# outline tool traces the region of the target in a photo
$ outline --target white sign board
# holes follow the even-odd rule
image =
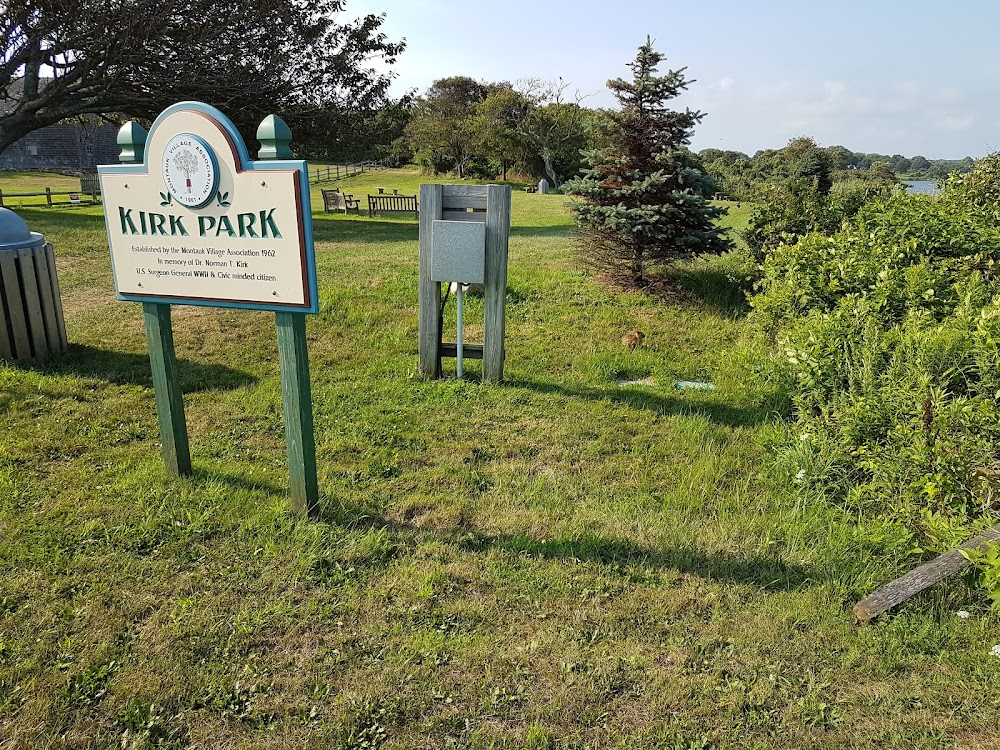
[[[101,166],[99,171],[116,287],[119,299],[274,310],[318,311],[318,301],[306,162],[293,160],[251,162],[238,131],[224,115],[207,105],[187,102],[168,108],[154,123],[147,139],[144,164]]]

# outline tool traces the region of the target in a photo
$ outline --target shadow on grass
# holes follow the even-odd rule
[[[271,497],[288,497],[290,492],[287,485],[277,485],[263,480],[251,479],[236,473],[221,471],[216,468],[203,468],[196,463],[194,467],[194,477],[197,481],[204,482],[210,481],[229,486],[236,490],[247,490],[253,492],[259,492]]]
[[[32,366],[35,371],[53,375],[70,375],[102,380],[119,385],[135,385],[152,387],[151,369],[148,355],[134,353],[110,351],[84,345],[71,344],[68,352]],[[185,360],[177,360],[182,390],[186,392],[196,392],[212,390],[228,390],[255,384],[259,381],[254,375],[222,365],[214,364],[202,364]]]
[[[626,540],[595,537],[565,540],[540,540],[524,535],[500,535],[467,539],[459,542],[460,548],[474,552],[486,552],[496,549],[543,559],[564,560],[575,560],[613,566],[636,566],[644,568],[676,570],[683,573],[690,573],[704,578],[752,585],[767,591],[789,591],[805,588],[818,582],[812,571],[777,559],[752,556],[744,557],[725,554],[711,554],[689,546],[666,549],[649,549]]]
[[[390,532],[405,546],[424,543],[449,544],[472,554],[485,554],[497,549],[520,556],[559,561],[578,561],[610,567],[623,575],[629,575],[630,571],[620,569],[674,570],[699,576],[707,580],[726,581],[755,586],[765,591],[786,592],[806,588],[822,582],[821,572],[771,557],[706,552],[688,545],[671,548],[645,547],[629,540],[595,536],[566,539],[539,539],[523,534],[480,535],[461,517],[453,528],[417,526],[408,522],[388,520],[379,509],[323,495],[318,521],[356,529],[382,529]]]
[[[104,216],[99,205],[91,210],[82,209],[78,207],[60,206],[50,208],[46,206],[25,206],[12,208],[28,225],[34,231],[72,230],[89,229],[104,229]],[[56,247],[57,258],[61,248]],[[38,229],[35,225],[40,225],[44,229]]]
[[[730,319],[736,319],[744,317],[750,312],[750,307],[747,295],[751,288],[751,283],[749,279],[736,278],[732,272],[706,264],[695,267],[681,267],[672,269],[660,279],[658,284],[651,288],[653,295],[658,293],[658,286],[680,290],[691,297],[707,305],[720,314]]]
[[[333,219],[331,214],[326,216],[316,216],[313,223],[314,237],[317,242],[358,242],[366,244],[385,242],[389,243],[412,241],[418,239],[419,227],[418,222],[412,219],[404,221],[389,221],[376,218],[351,218]]]
[[[508,381],[509,387],[522,388],[544,394],[598,401],[605,401],[634,408],[647,410],[666,415],[679,415],[702,414],[715,424],[732,427],[747,427],[760,425],[771,421],[774,415],[762,408],[738,407],[716,401],[683,399],[637,389],[613,387],[605,388],[575,387],[571,388],[551,382],[519,379]]]

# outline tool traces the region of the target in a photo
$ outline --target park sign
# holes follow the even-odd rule
[[[117,296],[121,300],[314,313],[319,311],[306,161],[287,159],[251,161],[244,143],[233,123],[217,109],[197,102],[182,102],[169,107],[153,123],[138,163],[98,167]]]
[[[319,502],[305,316],[319,310],[306,162],[292,159],[290,130],[278,115],[268,115],[255,133],[262,146],[254,162],[234,125],[218,110],[197,102],[183,102],[169,107],[157,118],[148,134],[137,122],[124,123],[118,135],[122,164],[98,167],[118,299],[142,303],[163,453],[168,475],[193,476],[181,385],[174,346],[171,310],[176,303],[274,311],[293,509],[303,515],[315,514]]]

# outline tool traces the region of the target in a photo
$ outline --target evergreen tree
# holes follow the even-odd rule
[[[730,245],[713,221],[725,212],[707,201],[714,188],[712,180],[696,168],[694,156],[686,149],[693,128],[705,115],[688,109],[682,112],[669,110],[665,103],[679,95],[688,85],[683,69],[656,76],[657,66],[665,57],[654,50],[649,37],[629,66],[634,74],[631,83],[620,79],[607,82],[622,109],[608,113],[606,148],[585,153],[588,166],[582,177],[567,184],[567,191],[582,198],[571,206],[578,228],[585,260],[594,267],[640,286],[645,285],[649,268],[698,254],[724,251]]]

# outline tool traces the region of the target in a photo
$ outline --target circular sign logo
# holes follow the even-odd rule
[[[199,208],[208,204],[216,194],[219,176],[218,168],[215,156],[208,144],[193,134],[179,134],[170,139],[164,151],[161,165],[163,178],[169,194],[180,204],[189,208]]]

